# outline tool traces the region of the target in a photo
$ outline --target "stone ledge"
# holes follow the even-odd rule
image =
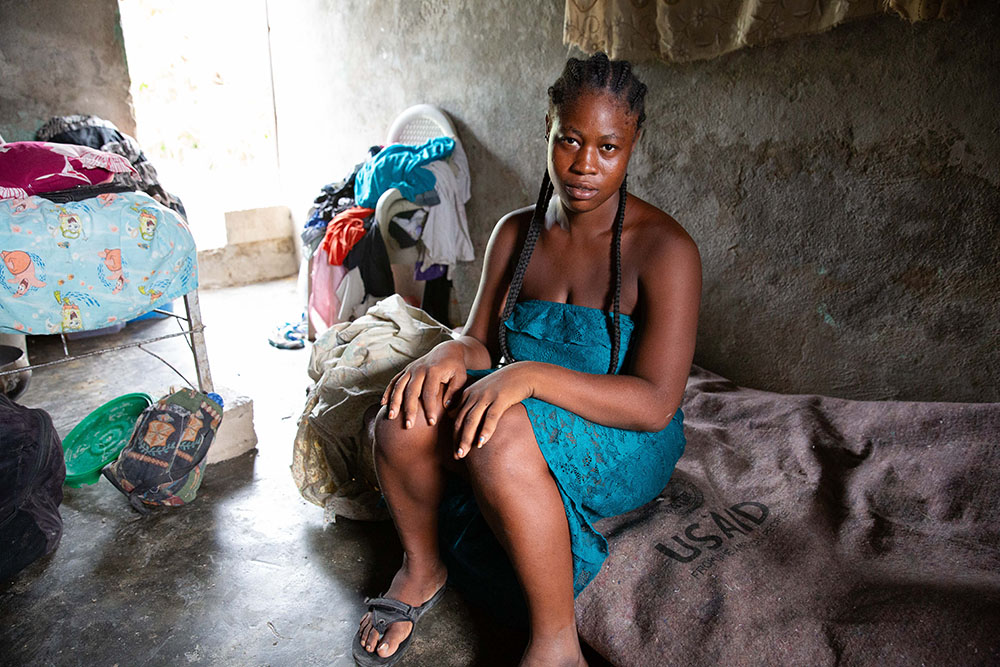
[[[199,273],[199,287],[204,288],[216,288],[242,285],[292,276],[298,272],[298,265],[294,243],[292,237],[285,237],[244,243],[230,244],[222,248],[206,250],[198,252]]]
[[[221,395],[225,404],[223,418],[215,438],[207,454],[207,463],[212,464],[231,459],[255,448],[258,442],[253,423],[253,400],[225,387],[217,387],[215,391]]]
[[[290,209],[285,206],[274,206],[234,211],[226,211],[225,216],[226,237],[228,244],[242,244],[260,241],[282,239],[294,235],[294,226]]]

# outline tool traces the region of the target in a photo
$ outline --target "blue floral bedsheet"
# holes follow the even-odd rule
[[[196,246],[186,222],[176,213],[140,191],[104,194],[77,202],[55,203],[38,196],[0,201],[0,333],[46,334],[97,329],[135,318],[194,290],[198,284]]]

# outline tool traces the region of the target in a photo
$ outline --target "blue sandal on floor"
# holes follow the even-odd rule
[[[306,323],[303,315],[303,319],[297,322],[287,322],[275,328],[269,338],[269,343],[273,346],[280,349],[299,349],[305,347],[306,327]]]
[[[361,642],[361,629],[356,634],[352,651],[355,662],[362,667],[386,667],[393,665],[401,659],[416,632],[417,620],[440,600],[446,587],[444,585],[425,603],[416,607],[404,603],[396,599],[383,597],[367,598],[365,602],[372,615],[372,626],[380,635],[380,642],[384,637],[389,626],[395,622],[408,621],[413,623],[410,633],[399,645],[393,655],[383,658],[376,652],[368,652]]]

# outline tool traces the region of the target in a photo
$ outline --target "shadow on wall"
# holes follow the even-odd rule
[[[462,263],[456,269],[452,278],[456,298],[461,307],[462,314],[467,316],[479,285],[482,261],[491,232],[497,221],[509,211],[534,203],[538,185],[525,182],[514,164],[505,160],[503,155],[491,150],[459,116],[448,110],[468,158],[473,180],[473,196],[467,205],[467,213],[471,236],[475,245],[476,262]],[[488,187],[476,180],[488,179]]]

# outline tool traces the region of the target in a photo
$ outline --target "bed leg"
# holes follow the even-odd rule
[[[196,290],[183,296],[189,327],[191,331],[190,339],[193,350],[197,377],[200,391],[206,393],[214,391],[209,365],[207,349],[203,332],[198,293]]]

